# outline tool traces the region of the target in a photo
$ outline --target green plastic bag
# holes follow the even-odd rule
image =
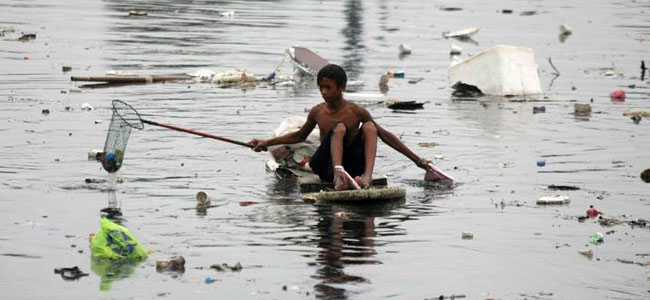
[[[92,256],[96,258],[119,259],[145,259],[148,255],[147,251],[135,237],[126,228],[107,219],[100,219],[101,230],[93,237],[91,244],[91,250]]]

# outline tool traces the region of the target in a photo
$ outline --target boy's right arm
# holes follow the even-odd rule
[[[293,144],[301,142],[305,140],[316,126],[316,122],[314,116],[316,112],[316,106],[310,110],[306,121],[301,127],[298,131],[293,132],[277,137],[269,139],[254,139],[248,142],[248,144],[252,145],[254,151],[259,152],[266,149],[269,146],[277,145],[282,144]]]

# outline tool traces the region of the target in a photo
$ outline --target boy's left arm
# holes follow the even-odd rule
[[[397,151],[401,153],[411,160],[419,167],[426,170],[426,165],[427,161],[421,158],[413,152],[395,135],[389,131],[385,129],[375,122],[369,112],[365,108],[361,108],[359,113],[360,113],[362,121],[373,121],[377,129],[377,136],[386,144]]]

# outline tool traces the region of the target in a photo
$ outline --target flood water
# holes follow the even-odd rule
[[[605,228],[593,220],[577,221],[591,204],[610,217],[626,221],[650,218],[650,186],[638,177],[650,164],[650,119],[636,124],[622,113],[629,110],[650,110],[650,84],[641,80],[640,61],[650,66],[650,6],[647,1],[387,1],[383,0],[307,1],[155,1],[3,0],[0,4],[0,260],[0,285],[5,299],[151,299],[423,299],[464,294],[467,299],[646,299],[650,296],[650,229],[622,224]],[[116,192],[111,192],[106,182],[87,184],[84,179],[108,179],[100,164],[86,160],[88,151],[103,148],[111,113],[111,99],[121,99],[133,105],[145,117],[243,141],[267,136],[285,116],[306,116],[305,110],[323,100],[312,83],[293,87],[221,88],[205,83],[173,83],[82,89],[69,76],[102,76],[109,70],[140,75],[180,75],[206,68],[218,72],[241,68],[260,75],[271,73],[291,45],[301,45],[346,68],[351,79],[366,82],[346,95],[366,106],[378,123],[399,136],[409,147],[455,177],[459,183],[449,189],[422,184],[423,170],[380,142],[375,172],[388,175],[391,186],[405,188],[408,196],[401,202],[369,206],[315,205],[303,202],[295,181],[282,180],[264,170],[268,155],[230,144],[149,126],[131,133]],[[505,98],[453,99],[447,80],[450,43],[463,47],[462,58],[497,44],[528,46],[534,49],[544,94],[535,99]],[[153,253],[144,263],[104,266],[91,261],[87,237],[99,229],[100,210],[113,204],[116,200],[123,214],[121,222]],[[388,98],[426,102],[422,110],[399,112],[374,104],[379,76],[389,69],[403,69],[407,78],[390,80]],[[181,254],[187,260],[185,274],[156,273],[155,260]],[[443,39],[442,32],[475,26],[481,29],[471,42]],[[77,266],[90,275],[75,281],[63,281],[52,269]],[[572,203],[560,206],[536,206],[537,197],[567,194]],[[192,209],[197,191],[206,191],[215,206],[202,213]],[[209,268],[214,263],[243,264],[242,272],[221,273]],[[573,103],[591,103],[594,112],[586,118],[573,115]],[[587,238],[596,231],[606,234],[602,245],[590,245]],[[573,34],[563,41],[558,37],[561,23],[573,27]],[[413,55],[400,58],[396,49],[402,42],[412,47]],[[611,102],[609,92],[626,89],[625,102]],[[580,190],[549,191],[550,184],[577,186]],[[577,252],[585,247],[594,250],[592,260]],[[34,40],[18,41],[23,33],[36,33]],[[149,12],[147,16],[128,16],[131,9]],[[279,74],[292,74],[291,65],[285,62]],[[533,106],[544,105],[547,112],[533,115]],[[460,239],[463,231],[474,233],[472,240]],[[561,73],[556,79],[548,57]],[[80,109],[85,102],[94,107],[91,112]],[[540,158],[547,162],[543,168],[535,164]],[[417,146],[434,141],[435,148]],[[409,85],[408,78],[425,78]],[[242,200],[258,203],[240,207]],[[205,284],[207,276],[217,281]]]

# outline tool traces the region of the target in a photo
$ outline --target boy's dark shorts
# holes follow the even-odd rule
[[[353,177],[362,175],[365,168],[365,149],[363,141],[363,130],[359,130],[356,135],[350,143],[344,143],[342,162],[344,169]],[[335,128],[338,123],[336,123],[323,140],[321,144],[311,158],[309,164],[310,167],[319,177],[322,181],[332,182],[334,177],[331,153],[331,137]]]

